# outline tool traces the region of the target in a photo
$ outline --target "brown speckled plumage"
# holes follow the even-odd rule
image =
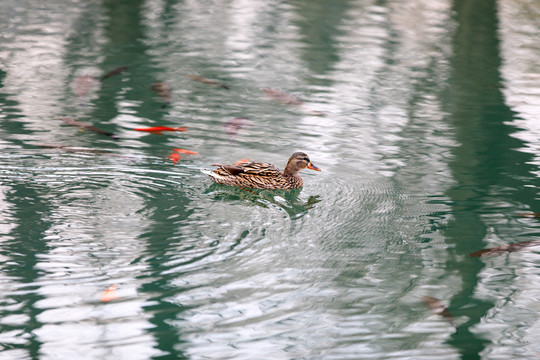
[[[220,165],[216,170],[204,172],[215,182],[221,184],[241,187],[261,189],[289,189],[298,188],[303,186],[303,181],[298,171],[308,168],[319,171],[321,170],[312,165],[307,155],[302,152],[295,152],[290,158],[283,172],[273,165],[267,163],[253,162],[240,162],[233,165]]]

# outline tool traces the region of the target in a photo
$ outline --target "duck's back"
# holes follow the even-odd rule
[[[285,176],[281,170],[275,166],[267,163],[253,162],[247,162],[234,165],[223,165],[212,172],[217,176],[212,176],[213,180],[218,183],[228,185],[261,189],[288,189],[301,187],[303,183],[300,177]]]

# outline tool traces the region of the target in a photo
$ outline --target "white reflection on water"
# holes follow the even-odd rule
[[[538,84],[540,80],[540,65],[537,60],[540,50],[540,46],[534,40],[539,33],[537,16],[532,16],[540,11],[540,4],[535,1],[508,1],[510,2],[499,2],[501,26],[500,30],[503,65],[501,69],[501,74],[504,81],[503,91],[505,95],[507,104],[516,114],[511,123],[516,126],[516,132],[511,135],[523,141],[525,146],[522,150],[534,155],[534,165],[540,165],[540,123],[537,118],[540,110],[540,92]],[[540,172],[536,172],[536,176],[540,176]],[[516,22],[517,17],[520,21]]]

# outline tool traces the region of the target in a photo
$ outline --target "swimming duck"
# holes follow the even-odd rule
[[[295,152],[290,157],[283,171],[279,170],[276,166],[267,163],[253,162],[242,160],[232,165],[213,164],[219,167],[215,171],[203,170],[202,172],[210,176],[213,181],[220,184],[242,187],[261,189],[289,189],[298,188],[303,186],[303,181],[298,172],[306,168],[318,171],[322,171],[312,164],[308,156],[302,152]]]

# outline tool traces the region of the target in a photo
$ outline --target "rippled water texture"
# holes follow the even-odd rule
[[[46,2],[2,0],[0,12],[0,359],[531,359],[540,356],[539,246],[520,246],[471,258],[472,251],[540,239],[539,219],[522,213],[540,213],[538,186],[540,158],[540,62],[540,3],[534,0],[282,1],[119,0],[89,1],[50,0]],[[305,151],[322,172],[303,171],[304,188],[291,191],[262,191],[215,185],[199,170],[244,159],[269,162],[282,168],[294,151]],[[187,127],[187,131],[145,132],[133,128]],[[176,163],[169,157],[176,147],[199,153],[181,155]]]

